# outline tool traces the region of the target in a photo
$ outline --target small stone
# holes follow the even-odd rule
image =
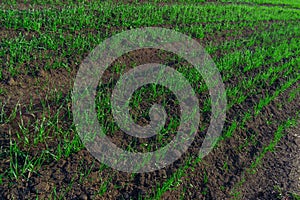
[[[81,194],[79,197],[80,200],[88,200],[88,196],[85,194]]]

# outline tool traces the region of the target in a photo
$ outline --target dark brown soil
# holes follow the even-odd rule
[[[289,118],[295,117],[300,108],[300,94],[298,93],[292,102],[287,101],[292,90],[299,87],[299,81],[274,100],[257,116],[250,119],[243,127],[239,127],[234,133],[232,137],[223,141],[207,156],[200,162],[187,169],[179,184],[173,190],[163,193],[162,199],[218,199],[231,199],[235,196],[231,193],[242,180],[247,180],[236,189],[241,192],[240,199],[291,199],[291,193],[300,195],[300,168],[300,160],[299,125],[285,131],[285,135],[278,144],[274,152],[268,152],[256,170],[256,174],[250,174],[245,171],[261,151],[273,138],[277,127]],[[105,166],[92,157],[90,153],[84,148],[78,151],[74,150],[69,156],[56,160],[50,157],[36,173],[27,172],[24,177],[17,180],[4,177],[0,186],[0,199],[35,199],[37,195],[41,199],[60,197],[64,199],[137,199],[155,195],[157,185],[161,185],[173,175],[179,168],[184,166],[188,159],[197,155],[206,130],[199,133],[188,151],[177,161],[170,166],[155,172],[138,174],[133,175],[129,173],[120,172]],[[10,116],[14,108],[18,109],[17,115],[8,123],[0,122],[0,157],[0,174],[10,167],[10,156],[8,152],[10,140],[16,141],[22,151],[26,152],[31,157],[36,157],[40,155],[42,150],[49,149],[50,152],[55,152],[58,144],[63,141],[62,135],[49,127],[49,139],[45,142],[41,142],[36,146],[26,146],[22,140],[18,139],[17,134],[20,122],[29,123],[28,127],[33,138],[36,133],[31,122],[43,119],[49,120],[61,109],[58,123],[62,130],[71,130],[68,138],[73,139],[77,133],[72,128],[72,117],[67,114],[71,107],[70,98],[70,91],[79,66],[75,61],[85,57],[85,54],[78,57],[69,59],[71,71],[65,69],[47,70],[39,70],[35,75],[22,73],[16,77],[12,77],[7,73],[4,81],[0,82],[0,87],[4,89],[4,93],[0,95],[1,101],[4,105],[2,115]],[[261,83],[261,87],[254,88],[255,92],[248,97],[245,102],[234,106],[228,111],[225,126],[225,130],[231,125],[232,121],[236,119],[240,122],[245,112],[252,111],[259,100],[268,94],[273,94],[277,88],[292,77],[298,76],[295,74],[288,77],[283,77],[274,83]],[[151,62],[163,63],[176,68],[186,63],[176,63],[171,58],[172,54],[151,49],[128,53],[115,62],[127,65],[125,71],[129,69],[132,63],[139,65]],[[224,41],[250,36],[254,31],[245,27],[237,37],[230,37],[230,30],[212,36],[208,36],[200,41],[204,46],[213,40],[216,45]],[[225,83],[226,87],[237,85],[240,81],[257,75],[269,66],[263,66],[260,70],[249,71],[242,76],[238,73],[232,75]],[[133,138],[120,133],[110,136],[112,141],[119,146],[127,146]],[[103,80],[108,85],[115,83],[120,76],[107,69]],[[12,31],[0,28],[0,38],[16,37],[21,30]],[[209,122],[209,113],[202,113],[201,123],[207,127]],[[208,95],[207,91],[197,97],[201,106]],[[96,194],[102,184],[106,184],[107,189],[103,195]],[[244,142],[250,139],[251,135],[255,135],[255,144],[250,143],[246,146]],[[221,51],[211,57],[216,58],[230,52]],[[57,103],[53,97],[60,91],[62,96]],[[141,108],[142,111],[148,108],[150,102],[145,102]],[[172,114],[178,114],[175,109],[170,108]],[[39,61],[33,64],[43,65],[44,61]],[[19,163],[24,165],[24,159],[20,158]],[[277,64],[288,62],[288,58]],[[106,92],[111,92],[112,88],[108,88]],[[141,113],[137,109],[133,114]],[[38,33],[28,33],[28,38],[32,34]],[[244,91],[246,95],[251,91]]]
[[[94,159],[86,150],[82,150],[58,161],[52,160],[42,166],[38,173],[28,174],[27,179],[23,179],[16,182],[3,179],[1,196],[8,199],[15,197],[23,199],[34,198],[37,193],[43,199],[53,193],[53,188],[69,199],[84,197],[100,199],[126,199],[131,198],[135,199],[140,195],[153,194],[156,184],[161,184],[169,178],[184,162],[189,155],[193,155],[199,148],[197,144],[201,143],[202,139],[198,137],[191,147],[189,152],[171,166],[152,173],[138,174],[133,177],[129,174],[116,171],[109,168],[99,169],[103,166]],[[250,165],[253,159],[272,138],[277,126],[288,118],[294,116],[299,109],[299,95],[292,103],[287,103],[287,99],[290,89],[263,110],[263,113],[246,124],[244,129],[240,129],[229,139],[223,142],[208,156],[192,170],[188,169],[187,174],[182,179],[182,183],[173,191],[168,191],[163,195],[163,199],[177,199],[185,190],[185,199],[194,199],[200,197],[211,199],[223,199],[231,197],[229,192],[240,179],[245,168]],[[2,96],[8,100],[7,115],[10,113],[8,107],[15,104],[10,99],[19,99],[20,109],[24,114],[22,118],[39,118],[42,111],[38,103],[41,98],[45,98],[55,88],[66,93],[69,89],[75,73],[70,73],[64,70],[53,70],[49,72],[41,72],[40,77],[19,81],[10,81],[8,95]],[[227,127],[235,117],[252,108],[254,104],[268,92],[273,93],[277,86],[267,88],[257,88],[257,94],[248,98],[244,103],[234,106],[227,114]],[[279,176],[269,175],[282,187],[283,195],[288,195],[288,185],[293,183],[291,177],[287,176],[294,167],[292,160],[279,160],[278,163],[287,163],[279,165],[274,173],[283,175]],[[128,65],[133,62],[139,64],[151,62],[163,62],[162,58],[168,57],[167,54],[161,58],[155,57],[156,50],[145,50],[138,52],[134,52],[123,57],[120,62]],[[11,123],[2,125],[1,138],[2,147],[8,149],[9,136],[17,140],[15,134],[18,129],[19,115]],[[247,197],[255,199],[257,194],[251,185],[256,183],[252,176],[247,183],[242,187],[243,193]],[[268,166],[259,168],[256,175],[258,184],[261,180],[260,176],[266,177],[265,170],[271,167],[275,157],[268,153],[265,159]],[[258,144],[247,146],[241,151],[237,149],[249,134],[256,132]],[[108,189],[103,196],[95,196],[95,192],[104,181],[108,181]],[[29,93],[34,100],[35,109],[26,115],[25,105],[29,104]],[[274,197],[274,191],[269,184],[262,197]],[[292,137],[287,137],[279,144],[283,147],[294,142]],[[296,147],[277,152],[297,155]],[[89,166],[93,166],[88,177],[80,178],[80,172],[89,170]],[[49,98],[48,104],[51,109],[50,115],[54,114],[57,108]],[[42,145],[35,149],[28,149],[32,156],[38,155],[34,152],[46,148]],[[9,156],[0,162],[3,168],[9,167]],[[117,137],[112,137],[113,141],[119,145],[125,142]],[[33,83],[43,80],[47,89]],[[227,172],[221,169],[224,162],[229,166]],[[207,184],[203,179],[203,171],[207,174],[208,180]],[[50,145],[55,148],[57,142],[54,138]],[[266,119],[275,122],[270,125],[266,125]],[[275,84],[280,84],[288,79],[283,78]],[[36,94],[32,93],[33,89],[39,89]],[[224,83],[229,86],[232,80]],[[279,102],[284,107],[278,108]],[[69,185],[69,190],[63,193]],[[71,121],[64,124],[70,125]],[[24,83],[27,87],[21,87]],[[291,88],[297,88],[296,84]],[[116,185],[120,188],[115,189]],[[238,81],[237,77],[233,78]],[[62,104],[65,108],[67,105]]]
[[[256,174],[249,174],[244,178],[247,180],[244,184],[240,189],[243,194],[243,199],[249,197],[252,199],[269,199],[284,198],[290,193],[300,194],[300,173],[299,168],[300,164],[299,159],[300,144],[299,129],[300,131],[299,121],[296,127],[291,128],[286,131],[286,135],[280,142],[277,146],[274,152],[270,152],[263,160]],[[283,181],[281,177],[288,177],[289,181],[287,182]]]

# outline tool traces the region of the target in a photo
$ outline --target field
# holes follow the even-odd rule
[[[300,199],[300,84],[300,0],[223,0],[133,1],[45,0],[8,0],[0,3],[0,100],[0,199],[171,199]],[[150,138],[138,138],[125,134],[114,121],[110,100],[113,89],[122,74],[140,65],[150,63],[160,63],[171,67],[182,74],[190,83],[199,101],[200,119],[196,136],[190,147],[178,160],[163,168],[151,172],[133,173],[119,171],[95,159],[85,146],[78,133],[73,119],[72,106],[72,94],[75,78],[82,62],[96,46],[105,40],[121,32],[145,27],[159,27],[175,30],[196,40],[208,53],[219,71],[226,90],[226,118],[222,132],[211,152],[203,158],[198,153],[210,123],[212,108],[209,90],[202,76],[183,58],[171,52],[159,49],[149,48],[132,51],[120,57],[112,63],[101,78],[103,84],[97,87],[96,113],[98,121],[103,127],[105,135],[117,146],[129,152],[145,152],[154,151],[167,145],[176,135],[180,117],[180,105],[176,96],[169,88],[155,84],[148,84],[135,91],[130,101],[130,114],[134,122],[142,126],[149,123],[149,111],[152,104],[160,104],[165,108],[167,115],[166,122],[158,134]]]

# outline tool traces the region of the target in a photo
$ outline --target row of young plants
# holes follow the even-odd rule
[[[264,107],[268,106],[277,96],[299,81],[300,77],[298,76],[297,78],[291,79],[286,82],[280,87],[272,94],[269,95],[265,98],[260,100],[257,105],[263,105],[261,106],[256,106],[252,109],[254,110],[249,110],[245,113],[241,113],[242,120],[236,120],[238,119],[233,120],[231,124],[228,128],[224,130],[224,134],[220,137],[218,143],[217,143],[215,148],[219,145],[217,144],[224,140],[229,139],[239,127],[244,127],[246,122],[247,122],[251,119],[254,114],[258,115]],[[158,184],[154,193],[154,196],[150,195],[149,195],[148,199],[160,199],[160,198],[166,191],[173,190],[178,186],[180,185],[181,179],[183,177],[186,175],[186,171],[189,167],[189,169],[193,169],[197,163],[201,162],[203,160],[200,158],[192,159],[192,157],[189,161],[185,163],[185,165],[177,169],[175,173],[163,183],[162,184]]]
[[[1,11],[0,21],[8,29],[35,31],[40,35],[28,41],[22,34],[15,40],[6,40],[2,43],[12,48],[9,54],[13,58],[9,66],[11,75],[16,75],[24,62],[31,62],[37,58],[42,59],[49,59],[56,50],[60,51],[53,55],[62,54],[61,58],[70,57],[75,53],[81,54],[88,49],[92,49],[94,44],[98,44],[111,33],[101,33],[93,34],[73,36],[72,33],[86,29],[99,29],[102,25],[106,27],[119,26],[126,28],[154,25],[175,25],[179,30],[201,38],[216,31],[231,29],[240,29],[233,32],[232,36],[237,36],[241,28],[255,25],[258,18],[261,23],[265,20],[296,20],[296,21],[272,25],[273,29],[256,34],[250,37],[223,43],[219,46],[209,45],[207,49],[209,53],[213,53],[222,47],[226,50],[237,49],[241,47],[251,48],[257,45],[265,47],[261,49],[236,51],[217,60],[217,66],[224,75],[223,77],[225,81],[249,71],[257,69],[263,65],[269,67],[266,71],[258,71],[253,78],[248,78],[227,90],[228,95],[231,99],[228,109],[236,104],[243,103],[248,96],[256,94],[255,86],[265,87],[273,83],[281,77],[277,74],[281,72],[284,76],[291,77],[295,68],[299,65],[299,59],[293,57],[299,54],[299,42],[295,36],[299,38],[299,29],[297,25],[300,13],[296,10],[285,10],[276,7],[273,14],[271,8],[249,8],[243,5],[229,5],[222,8],[210,3],[204,6],[187,7],[176,5],[158,9],[152,5],[143,5],[135,8],[125,5],[109,8],[93,3],[87,8],[85,4],[75,8],[62,10],[65,16],[61,15],[57,10],[35,11]],[[34,123],[35,131],[33,143],[30,142],[28,125],[20,123],[20,132],[16,133],[18,139],[23,141],[24,147],[36,146],[40,143],[47,143],[47,139],[54,136],[49,134],[55,132],[61,139],[56,150],[42,150],[40,156],[33,158],[15,141],[10,140],[9,154],[11,158],[9,171],[5,174],[16,179],[22,178],[28,178],[40,168],[44,162],[51,160],[57,160],[83,148],[81,141],[77,135],[70,139],[74,132],[73,125],[67,130],[62,129],[60,123],[60,112],[65,112],[61,106],[53,118],[44,117]],[[185,175],[185,170],[194,162],[191,157],[189,162],[162,185],[155,196],[159,197],[166,191],[178,184],[181,177]],[[299,79],[294,79],[276,92],[269,95],[263,100],[259,102],[255,108],[255,115],[259,114],[261,109],[271,103],[273,99]],[[237,128],[244,124],[254,113],[246,112],[242,121],[234,121],[226,131],[223,138],[229,138]],[[49,62],[49,68],[66,67],[68,66],[59,60],[52,65]],[[191,82],[197,84],[201,77],[190,77]],[[105,191],[107,186],[104,182],[99,190],[102,195]],[[99,21],[93,19],[94,14],[103,15]],[[206,23],[205,30],[194,23]],[[200,86],[198,92],[204,92],[206,86]],[[60,52],[62,46],[67,46],[70,48]],[[207,102],[204,111],[209,112],[209,106]],[[238,14],[232,11],[228,12],[229,9],[237,10]],[[147,21],[148,17],[153,17],[153,21]],[[65,29],[69,31],[69,35],[65,36]],[[43,54],[48,50],[52,50],[50,54]],[[1,56],[8,54],[1,50]],[[187,28],[189,24],[193,24],[192,28]],[[231,19],[227,17],[231,15],[235,16]],[[253,92],[245,92],[251,88]],[[50,108],[44,107],[45,112]],[[248,16],[244,16],[244,12],[248,13]],[[19,63],[19,68],[14,67]],[[17,106],[14,113],[18,112]],[[240,24],[238,20],[244,20]],[[38,52],[32,54],[32,50]],[[37,72],[41,66],[37,66]],[[228,14],[223,16],[224,11]],[[4,119],[0,121],[11,121]],[[264,84],[265,80],[269,84]],[[0,175],[1,180],[4,175]],[[114,20],[110,20],[113,16]]]
[[[101,43],[102,39],[107,37],[107,35],[101,35],[98,33],[80,34],[76,36],[66,33],[65,31],[59,30],[56,34],[45,32],[40,34],[29,39],[25,39],[28,37],[20,33],[20,35],[14,38],[2,40],[2,46],[0,55],[3,59],[5,64],[4,70],[9,72],[9,74],[13,77],[20,73],[27,73],[35,74],[42,67],[38,65],[37,61],[45,62],[43,69],[54,69],[63,67],[69,69],[73,66],[69,66],[69,59],[76,59],[76,56],[81,56],[88,51],[95,47],[95,44]],[[228,42],[222,43],[222,48],[220,46],[210,45],[206,47],[208,53],[212,54],[219,49],[227,50],[235,47],[239,47],[242,45],[251,46],[255,44],[265,43],[269,42],[272,43],[273,36],[266,31],[262,31],[261,36],[257,33],[249,38],[244,38]],[[296,27],[297,21],[289,24],[282,24],[274,25],[272,24],[270,28],[275,32],[282,37],[287,37],[286,32],[288,28],[289,37],[296,37],[299,32]],[[222,26],[225,31],[228,24],[211,24],[206,26],[205,27],[205,34],[212,34],[216,28]],[[203,35],[203,28],[196,28],[200,26],[195,25],[196,33],[188,32],[193,35]],[[177,28],[177,29],[186,33],[186,27]],[[246,27],[252,26],[248,22],[244,24]],[[240,30],[244,26],[239,25],[236,30]],[[3,71],[1,71],[0,76],[1,80],[3,77]],[[27,70],[24,72],[19,70],[23,68]],[[33,68],[32,62],[36,63]],[[247,53],[251,56],[251,51]],[[53,60],[54,55],[57,59]]]
[[[268,145],[265,145],[261,151],[254,159],[248,167],[243,171],[241,181],[237,182],[233,187],[230,193],[234,198],[235,199],[241,199],[242,193],[239,188],[248,180],[245,178],[246,174],[255,174],[257,171],[257,169],[260,165],[265,155],[270,152],[274,152],[276,148],[277,145],[283,137],[287,134],[286,131],[288,129],[296,126],[298,121],[299,121],[299,112],[297,112],[295,116],[286,120],[286,121],[282,123],[278,126],[273,138]]]
[[[264,78],[261,80],[268,80],[271,75],[275,75],[276,79],[278,76],[276,76],[276,73],[281,71],[282,70],[286,67],[290,67],[289,64],[291,63],[286,63],[286,64],[276,68],[270,68],[268,69],[273,69],[266,72],[258,75],[259,78],[254,78],[255,81],[251,82],[253,81],[247,82],[253,84],[246,84],[246,86],[248,87],[244,87],[244,89],[248,89],[256,83],[257,80],[258,82],[260,78]],[[25,157],[25,164],[23,167],[16,164],[12,168],[13,170],[11,174],[12,174],[16,177],[18,177],[16,169],[20,169],[22,175],[29,167],[27,166],[33,166],[37,165],[41,166],[41,164],[31,164],[34,163],[41,163],[41,159],[39,157],[38,161],[31,161],[31,163],[28,159],[28,155],[24,156],[24,155],[21,157]],[[39,135],[33,144],[37,145],[37,142],[41,142],[43,141],[39,139],[47,138],[47,136],[43,130],[44,130],[44,126],[45,118],[40,122],[36,123],[38,125],[36,126],[39,131]],[[28,144],[29,142],[26,132],[28,133],[28,128],[21,124],[20,126],[21,132],[21,134],[18,134],[17,134],[20,140],[22,135],[23,140]],[[14,152],[21,153],[18,149],[17,151],[17,147],[15,144],[11,144],[11,148],[12,148]],[[80,146],[79,138],[78,137],[75,143],[76,146],[76,144]],[[48,123],[49,125],[53,127],[58,127],[50,123]],[[229,93],[230,94],[228,95],[233,97],[237,94],[233,94]],[[238,101],[234,103],[242,103],[242,100],[238,100]],[[59,149],[60,149],[58,145],[58,148],[57,152],[61,152]],[[289,71],[286,72],[292,73],[291,69],[291,67]],[[71,144],[68,142],[64,142],[64,144]],[[239,91],[243,88],[240,88],[236,90]],[[245,84],[241,84],[240,87],[245,85]],[[58,120],[59,119],[54,120],[57,122]],[[67,147],[66,147],[66,149],[71,149]],[[58,158],[62,156],[56,156]],[[32,172],[32,169],[28,170]],[[295,63],[297,64],[299,61]],[[59,116],[58,114],[55,116]],[[274,81],[277,79],[272,80]],[[287,75],[289,74],[284,74]]]
[[[54,10],[50,9],[25,11],[15,10],[0,10],[0,19],[3,23],[4,27],[17,29],[20,28],[39,32],[44,30],[47,31],[56,31],[61,28],[75,30],[79,31],[83,28],[94,29],[98,29],[102,26],[105,27],[111,25],[123,27],[168,25],[169,24],[189,24],[199,22],[209,23],[214,22],[231,22],[250,21],[255,22],[265,20],[299,20],[299,11],[280,8],[268,7],[253,7],[245,5],[239,5],[231,4],[219,6],[218,4],[192,5],[167,5],[160,7],[150,4],[133,5],[124,4],[110,7],[106,4],[97,3],[92,7],[86,8],[82,5],[74,8],[70,8]],[[95,17],[99,15],[102,17]]]

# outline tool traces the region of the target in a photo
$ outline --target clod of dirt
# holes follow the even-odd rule
[[[10,86],[14,86],[18,84],[13,78],[10,78],[8,83]]]
[[[35,186],[34,186],[33,190],[36,192],[40,193],[47,192],[53,187],[53,183],[52,183],[43,182],[39,183]]]

